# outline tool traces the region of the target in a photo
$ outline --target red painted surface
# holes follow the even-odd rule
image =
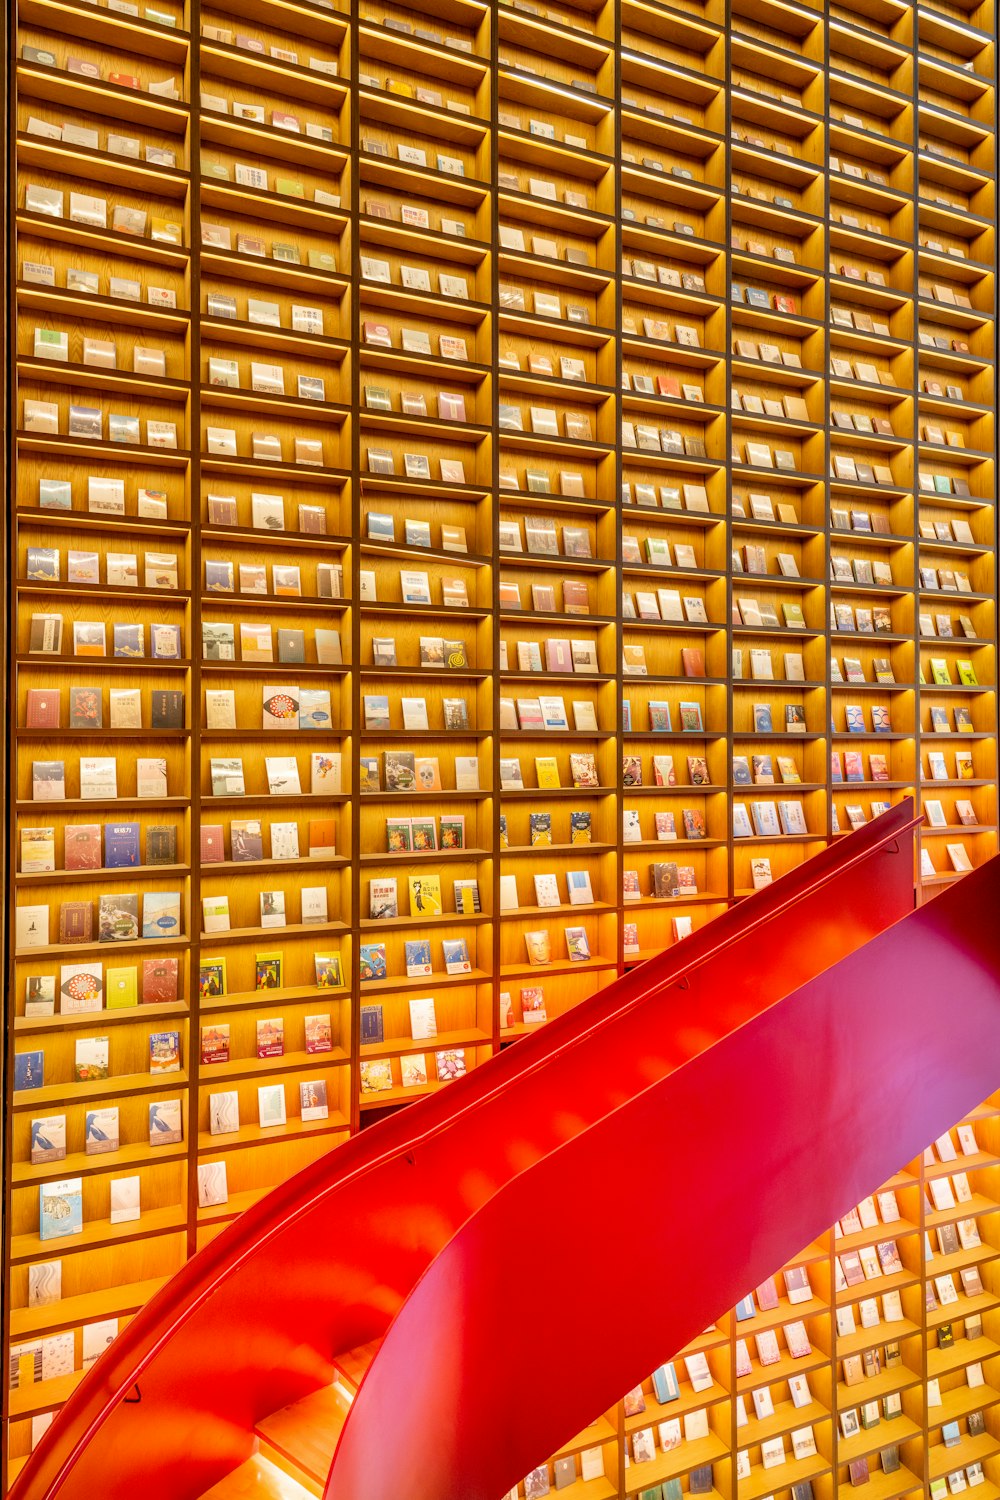
[[[365,1377],[342,1434],[324,1500],[396,1500],[404,1474],[406,1500],[495,1500],[768,1276],[996,1088],[1000,1029],[1000,861],[995,860],[855,953],[696,1056],[524,1171],[483,1204],[436,1257],[396,1318]],[[696,985],[695,1004],[712,1005],[712,989]]]
[[[857,1036],[845,1037],[832,967],[912,909],[911,807],[907,802],[453,1085],[350,1142],[261,1201],[188,1264],[127,1327],[73,1395],[12,1488],[16,1500],[191,1500],[250,1454],[254,1422],[332,1379],[331,1354],[390,1332],[352,1409],[327,1493],[338,1500],[378,1500],[405,1491],[409,1500],[496,1496],[724,1308],[762,1275],[800,1248],[823,1201],[820,1229],[944,1127],[924,1130],[913,1150],[897,1152],[893,1130],[874,1130],[867,1101],[850,1076],[877,1034],[904,1040],[910,1021],[883,1022],[882,991],[863,978],[851,1002]],[[524,1401],[519,1330],[537,1327],[536,1267],[559,1322],[549,1352],[559,1365],[544,1402]],[[989,1091],[974,1068],[962,1087],[941,1087],[920,1108],[948,1123]],[[855,1163],[843,1126],[853,1110],[881,1145]],[[824,1198],[807,1168],[825,1132],[835,1144]],[[733,1226],[752,1205],[753,1239],[732,1262]],[[883,1054],[878,1103],[910,1065]],[[698,1267],[670,1273],[675,1241],[698,1248]],[[695,1271],[681,1298],[656,1296],[671,1276]],[[809,980],[827,987],[829,1010],[807,1011]],[[980,986],[995,1001],[995,956],[980,972]],[[773,1205],[756,1158],[785,1188]],[[927,927],[947,896],[919,914]],[[906,968],[906,1003],[920,1009]],[[888,1153],[893,1159],[869,1180],[865,1173]],[[565,1379],[578,1361],[587,1382]],[[632,1191],[643,1201],[634,1213],[624,1201]]]

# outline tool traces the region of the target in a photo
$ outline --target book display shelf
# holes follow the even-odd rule
[[[15,635],[9,694],[12,1108],[7,1174],[11,1456],[15,1463],[103,1345],[170,1274],[242,1209],[385,1109],[440,1087],[909,793],[925,812],[914,885],[921,900],[997,850],[994,452],[995,50],[989,5],[868,0],[823,9],[779,0],[617,0],[323,4],[310,0],[18,0],[10,125],[14,481],[9,521]],[[723,1493],[765,1495],[727,1470]],[[588,1495],[631,1486],[622,1466]],[[838,1482],[827,1420],[827,1491]]]

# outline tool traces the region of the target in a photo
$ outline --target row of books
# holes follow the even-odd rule
[[[435,872],[421,872],[407,876],[410,915],[430,918],[443,916],[444,912],[441,876]],[[398,896],[398,882],[395,876],[372,877],[369,882],[369,917],[373,920],[392,920],[400,916]],[[454,915],[476,915],[482,910],[477,879],[461,876],[453,881]]]
[[[244,321],[249,324],[277,328],[284,328],[282,305],[277,302],[246,294],[244,316],[240,315],[237,295],[208,290],[205,295],[204,314],[206,318]],[[321,336],[325,334],[325,308],[321,305],[300,304],[293,302],[290,308],[290,326],[293,331]]]
[[[286,500],[282,494],[250,491],[250,524],[252,529],[284,533],[286,529]],[[240,506],[236,497],[211,493],[206,495],[207,515],[210,525],[222,527],[238,527],[240,523]],[[328,535],[326,508],[322,505],[297,503],[295,513],[297,530],[309,535]]]
[[[499,698],[499,726],[501,730],[557,732],[567,732],[570,728],[564,699],[560,694],[535,698],[521,698],[515,699],[503,697]],[[598,731],[596,707],[592,700],[577,699],[572,701],[573,727],[576,732]]]
[[[646,621],[684,622],[702,624],[709,624],[705,600],[697,595],[682,597],[680,590],[664,588],[653,591],[636,591],[634,598],[630,591],[622,590],[622,614],[626,619],[637,618]]]
[[[400,602],[404,604],[430,606],[435,602],[432,596],[431,578],[425,571],[399,570],[398,575]],[[445,608],[469,608],[468,581],[462,577],[446,577],[434,578],[441,586],[439,603]],[[362,569],[359,575],[359,600],[363,605],[378,602],[378,582],[376,572]]]
[[[362,1096],[387,1092],[396,1087],[392,1059],[362,1059],[359,1064],[360,1083]],[[430,1081],[425,1054],[405,1053],[396,1060],[399,1068],[399,1083],[404,1089],[426,1087]],[[436,1082],[447,1083],[466,1075],[467,1069],[464,1049],[443,1049],[434,1053]]]
[[[264,757],[268,795],[298,795],[339,794],[341,787],[341,752],[313,752],[310,757],[310,792],[306,794],[302,789],[298,760],[294,757]],[[247,796],[242,757],[211,757],[209,763],[211,796]]]
[[[572,639],[548,637],[543,641],[511,641],[502,637],[498,644],[498,666],[501,673],[515,670],[519,673],[546,672],[562,674],[597,674],[600,670],[597,643],[592,639]],[[376,658],[376,665],[395,664],[380,661]]]
[[[809,832],[802,802],[794,800],[779,800],[777,804],[772,801],[753,802],[748,806],[737,801],[733,805],[732,822],[734,838],[771,837],[804,835]]]
[[[396,457],[391,449],[369,447],[366,451],[367,472],[374,476],[397,476]],[[442,484],[455,485],[465,485],[476,481],[467,479],[464,460],[451,458],[437,458],[438,476]],[[404,452],[402,473],[409,479],[428,480],[432,479],[431,457],[427,454]]]
[[[33,358],[63,363],[69,363],[69,335],[65,331],[36,326],[33,336]],[[114,340],[99,339],[84,334],[79,359],[72,361],[79,368],[93,367],[107,369],[118,369],[118,354]],[[167,378],[167,357],[164,349],[136,343],[131,351],[131,372],[140,375]]]
[[[285,449],[285,438],[280,434],[254,432],[250,433],[250,457],[257,462],[272,463],[286,462]],[[237,429],[209,426],[205,427],[203,452],[216,457],[240,457]],[[323,440],[295,434],[291,441],[291,461],[300,466],[321,466],[326,462]]]
[[[63,861],[61,866],[56,865],[56,830],[54,826],[22,826],[19,832],[21,874],[36,874],[52,872],[59,868],[67,870],[88,870],[136,867],[140,865],[174,865],[178,857],[178,828],[176,824],[146,826],[144,859],[141,852],[140,826],[138,822],[98,824],[68,824],[62,829]]]
[[[643,510],[669,510],[688,511],[692,514],[709,514],[708,488],[694,481],[687,481],[683,484],[657,484],[626,478],[622,481],[622,505]]]
[[[31,655],[63,655],[65,619],[60,613],[31,614],[29,626],[28,649]],[[106,657],[108,653],[107,624],[103,621],[88,621],[72,619],[72,654],[76,657]],[[114,621],[112,625],[112,654],[114,658],[143,659],[147,656],[146,623]],[[169,622],[149,622],[149,655],[151,659],[167,661],[183,660],[182,626]]]
[[[704,459],[708,456],[705,438],[701,436],[681,433],[678,429],[661,428],[651,423],[636,423],[626,418],[621,423],[621,440],[623,449],[631,449],[694,459]]]
[[[106,1080],[110,1077],[108,1037],[76,1038],[74,1046],[73,1081],[83,1083]],[[148,1035],[149,1073],[154,1076],[180,1072],[180,1035],[178,1031],[152,1032]],[[45,1052],[39,1049],[15,1054],[15,1088],[23,1092],[45,1087]],[[61,1159],[57,1156],[45,1155],[35,1156],[36,1147],[41,1151],[42,1143],[36,1141],[34,1129],[32,1135],[32,1160],[43,1161]],[[96,1151],[117,1148],[95,1144],[91,1149]],[[80,1013],[101,1007],[87,1004]],[[49,1118],[61,1120],[64,1133],[65,1116]],[[65,1138],[63,1134],[62,1156],[65,1156]],[[114,1122],[117,1126],[117,1109]]]
[[[27,688],[25,695],[25,727],[31,729],[61,729],[63,691],[60,687]],[[99,687],[71,687],[68,691],[71,729],[94,730],[103,728],[103,689]],[[150,730],[178,730],[184,727],[184,691],[177,689],[152,689],[149,693]],[[123,729],[144,728],[142,720],[142,690],[138,688],[109,689],[110,727]]]
[[[941,638],[955,638],[954,624],[950,615],[942,613],[933,614],[922,612],[918,614],[918,629],[921,636],[937,636]],[[977,639],[978,632],[971,617],[964,614],[958,614],[958,624],[963,636],[969,639]]]
[[[326,886],[304,886],[298,889],[299,909],[298,923],[302,925],[324,924],[329,920],[328,895]],[[288,925],[288,893],[281,889],[268,889],[258,891],[260,928],[282,928]],[[202,896],[204,934],[231,931],[230,897],[226,892]],[[252,831],[249,836],[256,843]]]
[[[96,939],[94,932],[94,904],[92,900],[63,901],[58,908],[58,944],[85,944],[93,941],[112,942],[173,938],[181,936],[181,893],[177,891],[146,891],[141,893],[141,920],[139,893],[116,893],[99,896]],[[50,946],[50,912],[48,904],[17,905],[15,930],[17,951]]]
[[[147,552],[143,554],[142,587],[147,590],[175,590],[179,587],[177,553]],[[30,582],[62,582],[60,548],[29,546],[25,554],[24,579]],[[110,587],[139,587],[139,565],[136,553],[107,552],[103,557],[105,583]],[[69,549],[66,555],[66,583],[94,585],[101,583],[101,553]]]
[[[229,994],[229,968],[226,956],[202,957],[199,962],[198,988],[202,1001],[220,999]],[[253,988],[255,992],[284,990],[286,974],[283,951],[270,951],[253,954]],[[314,980],[315,988],[320,991],[344,988],[343,967],[339,951],[313,954]]]
[[[411,752],[388,750],[382,753],[381,765],[378,757],[362,757],[359,764],[359,792],[369,794],[381,792],[437,792],[443,790],[439,756],[418,756]],[[456,756],[454,760],[455,790],[472,792],[480,789],[478,760],[476,756]]]
[[[229,1062],[231,1058],[230,1035],[231,1028],[229,1022],[213,1022],[201,1027],[200,1059],[203,1066]],[[257,1017],[255,1024],[256,1058],[261,1059],[281,1057],[285,1055],[285,1038],[284,1019],[280,1016]],[[307,1054],[314,1055],[332,1051],[332,1028],[330,1014],[304,1016],[304,1049]]]
[[[171,450],[179,448],[177,422],[135,416],[111,411],[107,415],[107,440],[112,443],[137,445],[141,443],[141,422],[145,420],[145,442],[147,447]],[[59,402],[24,398],[22,405],[22,430],[27,433],[62,435],[62,418]],[[99,407],[70,402],[65,436],[104,441],[104,411]]]
[[[205,558],[204,587],[206,594],[236,594],[238,578],[239,594],[272,595],[276,597],[303,597],[301,567],[297,564],[271,564],[271,584],[268,586],[268,564],[260,562],[240,562],[236,564],[230,559]],[[343,568],[341,564],[318,563],[315,568],[315,592],[305,597],[324,599],[339,599],[343,597]]]
[[[589,615],[591,611],[590,604],[590,592],[586,582],[565,577],[561,583],[561,612],[567,614]],[[553,613],[559,610],[555,585],[534,583],[530,587],[531,609],[539,613]],[[521,586],[517,580],[500,578],[499,587],[499,608],[506,611],[520,611],[525,607],[521,594]],[[404,602],[414,602],[413,600],[404,598]],[[427,599],[416,602],[431,602]]]
[[[180,246],[184,243],[182,222],[122,204],[111,204],[107,196],[68,191],[68,215],[66,211],[67,192],[62,189],[26,182],[22,206],[26,213],[82,225],[90,229],[111,230],[124,236],[149,240],[153,244]]]
[[[126,479],[87,474],[86,479],[86,513],[100,515],[126,515]],[[75,509],[73,480],[41,478],[38,481],[37,502],[40,509],[69,511]],[[136,488],[135,516],[147,519],[168,519],[168,496],[166,492],[140,486]]]
[[[687,839],[699,840],[707,838],[707,826],[704,812],[699,808],[688,809],[681,809],[681,824]],[[672,842],[678,839],[677,812],[656,810],[653,815],[655,839],[659,842]],[[640,809],[625,808],[622,813],[623,843],[628,844],[645,842]],[[635,894],[637,886],[633,885],[631,895]],[[630,891],[623,888],[627,900]]]
[[[136,278],[117,276],[108,272],[107,291],[101,291],[105,284],[102,272],[66,265],[62,284],[69,291],[77,291],[92,295],[105,295],[115,300],[136,303],[145,301],[148,306],[176,308],[176,292],[172,289],[159,287]],[[59,285],[56,266],[50,262],[21,260],[19,269],[20,279],[27,284],[55,287]]]
[[[309,819],[305,849],[301,849],[299,825],[296,820],[269,823],[269,859],[290,860],[328,858],[336,855],[336,824],[332,818]],[[259,819],[233,819],[229,826],[229,859],[233,862],[252,862],[264,859],[263,824]],[[199,847],[202,866],[226,860],[226,839],[223,824],[203,824],[200,829]]]
[[[143,1004],[169,1004],[177,1001],[179,990],[179,959],[158,957],[141,961],[141,965],[106,966],[100,961],[77,961],[62,965],[58,974],[29,974],[25,981],[24,1016],[29,1019],[55,1015],[57,997],[60,1014],[78,1014],[93,1011],[128,1008]]]
[[[569,769],[572,787],[583,790],[595,790],[601,787],[594,755],[589,752],[574,752],[569,755]],[[534,761],[537,787],[541,790],[554,790],[563,787],[558,759],[553,756],[535,756]],[[522,791],[526,789],[523,780],[520,759],[516,757],[502,757],[499,764],[500,787],[502,791]]]
[[[468,548],[466,527],[441,522],[438,527],[438,542],[434,543],[432,525],[430,521],[405,516],[403,523],[403,535],[401,539],[408,547],[429,548],[436,545],[440,550],[467,554]],[[396,543],[396,519],[392,513],[369,511],[366,517],[365,534],[369,541]],[[589,533],[585,533],[589,540]]]
[[[118,797],[117,757],[81,757],[79,764],[79,797],[84,800],[114,800]],[[36,801],[62,801],[67,797],[65,761],[32,761],[31,768],[32,798]],[[135,761],[135,794],[136,798],[153,800],[169,795],[167,760],[141,757]],[[338,794],[341,789],[341,753],[322,751],[310,754],[311,794]],[[264,757],[269,794],[302,794],[298,762],[295,757]],[[221,778],[236,777],[236,771],[231,768],[220,771]],[[99,722],[86,727],[102,727]]]
[[[435,352],[431,345],[431,335],[425,331],[401,327],[399,331],[400,342],[399,347],[406,352],[432,357]],[[465,362],[469,359],[468,345],[464,336],[453,334],[438,333],[438,353],[441,359]],[[375,348],[395,348],[393,334],[388,325],[366,320],[362,320],[362,340],[365,345]]]
[[[308,645],[313,646],[316,664],[343,666],[343,645],[339,630],[316,627],[310,637],[303,627],[272,627],[271,622],[239,621],[239,660],[248,663],[265,663],[306,664]],[[202,659],[207,662],[236,661],[237,657],[236,625],[232,622],[202,620]],[[206,691],[206,701],[234,703],[234,694]],[[222,717],[226,722],[208,723],[208,727],[229,727],[236,722],[234,706],[232,713]]]
[[[589,870],[565,870],[566,896],[565,905],[592,905],[595,899]],[[532,878],[535,903],[538,907],[559,907],[564,904],[558,874],[551,872],[534,873]],[[517,876],[513,874],[501,874],[499,878],[499,908],[501,912],[518,910],[521,905]]]

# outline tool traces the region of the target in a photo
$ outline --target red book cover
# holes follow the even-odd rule
[[[283,1018],[279,1017],[257,1018],[256,1027],[257,1057],[262,1058],[282,1056],[284,1052],[284,1041]]]
[[[142,969],[142,1003],[149,1004],[174,1002],[178,997],[178,958],[162,958],[144,959]]]
[[[201,1032],[201,1062],[204,1066],[228,1061],[230,1056],[230,1026],[226,1023],[217,1023],[212,1025],[203,1026]]]
[[[59,941],[66,944],[90,942],[92,938],[93,907],[91,902],[63,902],[60,908],[59,931]]]
[[[780,1301],[773,1277],[769,1277],[766,1281],[760,1284],[756,1289],[757,1299],[760,1310],[764,1311],[776,1309]]]
[[[590,614],[589,592],[586,583],[568,579],[563,582],[563,605],[565,613]]]
[[[310,855],[336,854],[336,825],[334,819],[309,820],[309,851]]]
[[[68,870],[96,869],[101,867],[101,832],[100,825],[84,825],[66,826],[64,838],[64,867]]]
[[[58,689],[28,689],[26,695],[26,728],[60,728],[61,695]]]
[[[682,648],[681,656],[685,675],[689,677],[705,677],[705,667],[703,653],[700,648]]]
[[[225,857],[224,834],[222,825],[202,825],[200,831],[200,850],[201,860],[203,864],[223,861]]]

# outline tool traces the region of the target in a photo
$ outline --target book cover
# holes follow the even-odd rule
[[[421,999],[411,999],[408,1004],[411,1030],[413,1040],[433,1039],[437,1034],[437,1023],[434,998],[423,998]]]
[[[230,1057],[230,1023],[214,1023],[202,1027],[200,1057],[201,1063],[206,1066],[229,1061]]]
[[[78,1014],[101,1010],[103,1005],[104,989],[103,965],[99,962],[77,962],[61,966],[59,982],[60,1014]]]
[[[183,1138],[181,1104],[180,1099],[150,1102],[148,1116],[149,1142],[152,1147],[180,1143]]]
[[[180,1071],[180,1036],[178,1031],[152,1032],[149,1037],[150,1074],[162,1074]]]
[[[30,1159],[32,1164],[40,1164],[66,1159],[66,1115],[50,1115],[34,1118],[30,1122]]]
[[[87,1111],[85,1118],[85,1153],[89,1155],[110,1153],[119,1149],[120,1143],[119,1111],[117,1107],[107,1107]]]
[[[386,949],[383,943],[360,944],[359,953],[360,982],[365,982],[385,979],[387,974],[386,961]]]
[[[76,1039],[74,1051],[74,1077],[77,1082],[87,1082],[107,1079],[109,1075],[109,1039],[105,1037]]]
[[[284,1055],[284,1025],[282,1017],[258,1017],[256,1021],[256,1054],[258,1058],[278,1057]]]
[[[309,1054],[316,1054],[332,1051],[332,1031],[331,1018],[329,1014],[318,1014],[304,1017],[304,1029],[305,1051]]]
[[[39,1238],[44,1241],[81,1234],[83,1225],[82,1192],[82,1179],[78,1177],[40,1184],[39,1192]]]

